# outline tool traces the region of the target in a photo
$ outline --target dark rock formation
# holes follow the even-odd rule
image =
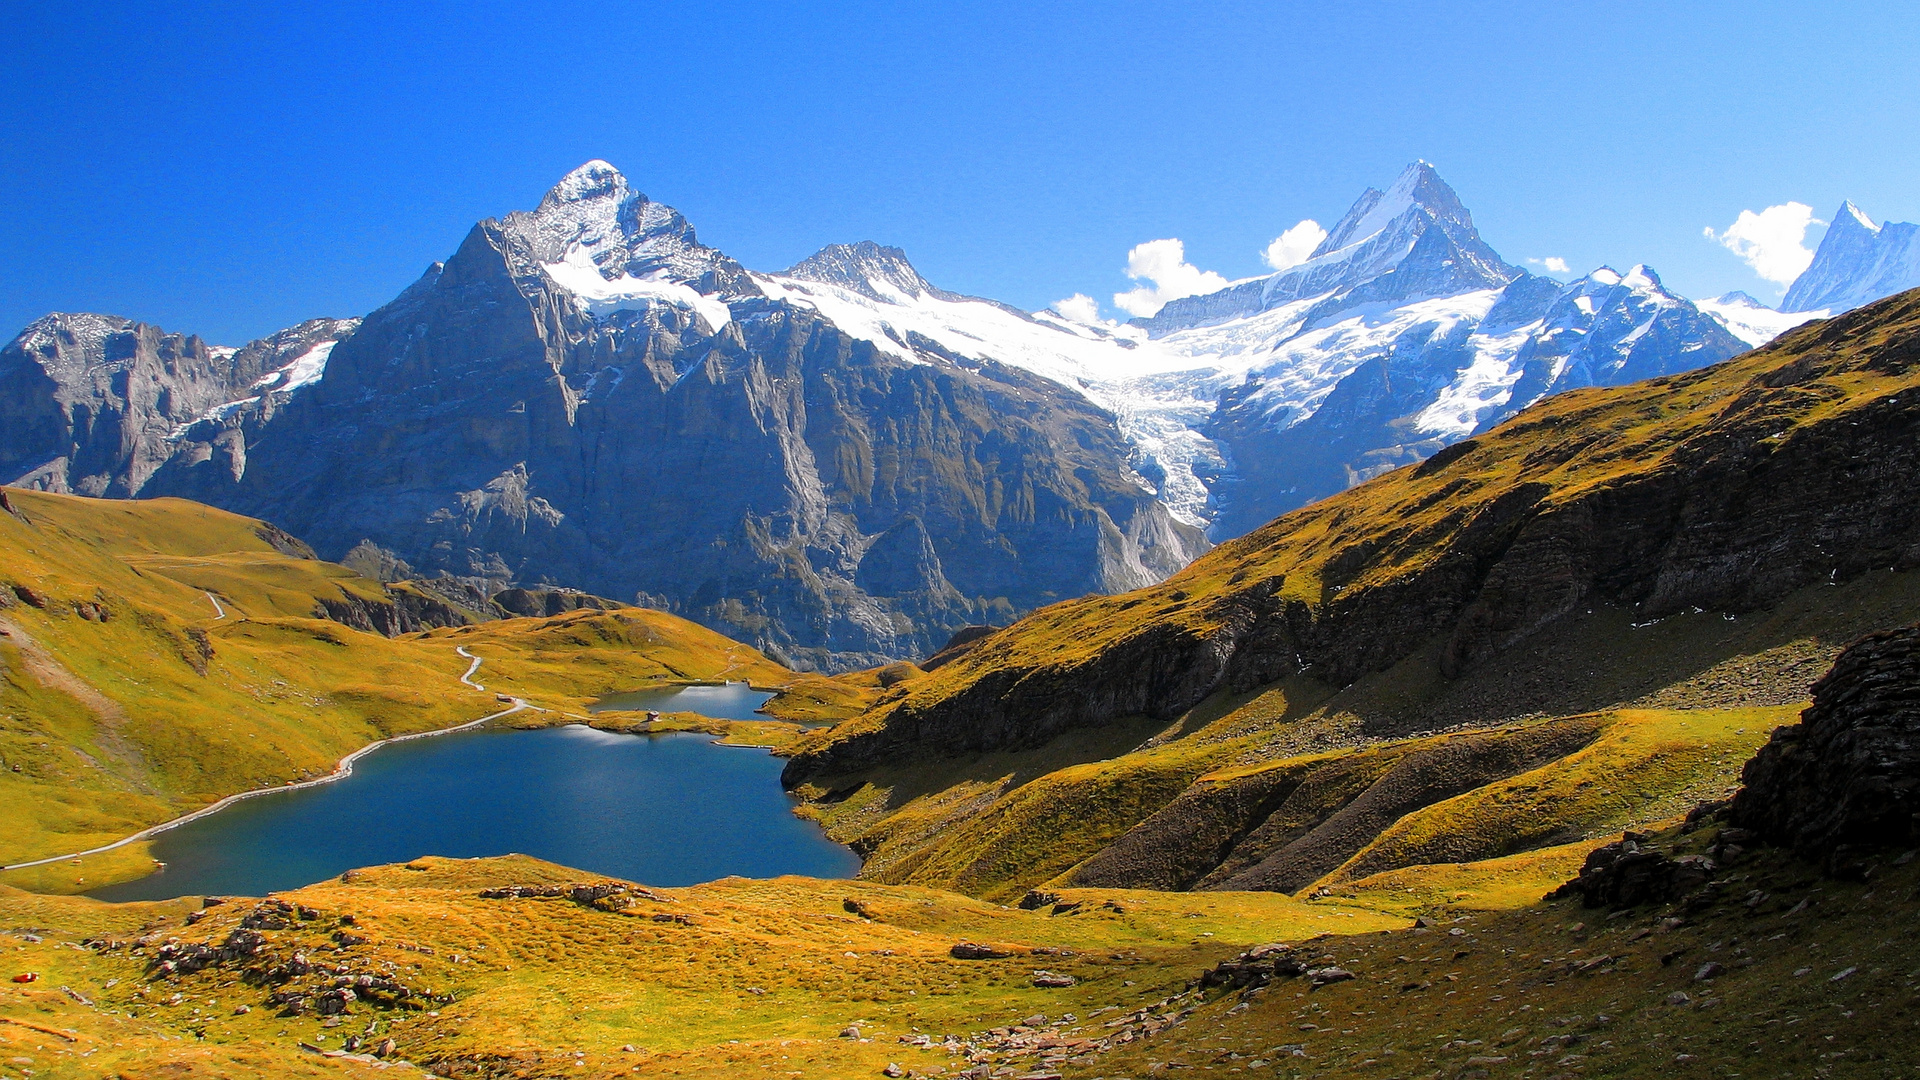
[[[1813,702],[1798,724],[1778,729],[1743,770],[1744,785],[1729,809],[1730,821],[1823,862],[1848,849],[1920,844],[1920,625],[1871,635],[1845,649],[1813,690]]]
[[[1621,840],[1591,851],[1578,877],[1548,895],[1548,900],[1579,895],[1585,907],[1617,909],[1679,901],[1697,893],[1711,881],[1719,869],[1711,859],[1697,854],[1672,857],[1656,849],[1642,846],[1647,837],[1629,833]]]

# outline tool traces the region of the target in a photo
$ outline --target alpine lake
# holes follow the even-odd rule
[[[114,901],[162,899],[188,895],[262,895],[336,876],[351,868],[407,861],[424,855],[469,858],[519,853],[606,876],[668,888],[733,875],[758,878],[792,874],[826,878],[849,877],[860,867],[859,857],[792,813],[793,803],[778,784],[783,761],[762,749],[719,745],[711,735],[683,733],[627,735],[573,725],[526,731],[487,728],[385,745],[355,761],[352,775],[331,783],[246,799],[152,838],[152,853],[165,867],[151,876],[94,890],[89,896]],[[736,683],[640,691],[604,698],[591,711],[691,711],[722,719],[749,719],[773,695]]]

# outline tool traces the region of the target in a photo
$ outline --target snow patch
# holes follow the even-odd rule
[[[711,332],[717,332],[731,321],[731,312],[725,303],[669,278],[665,270],[655,271],[641,278],[625,272],[613,280],[603,276],[586,247],[578,244],[569,247],[565,259],[556,263],[540,263],[541,268],[553,282],[572,295],[583,310],[597,317],[623,310],[643,310],[656,302],[699,314]]]

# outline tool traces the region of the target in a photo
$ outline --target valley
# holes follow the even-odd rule
[[[12,1068],[35,1076],[328,1075],[401,1066],[441,1076],[1152,1077],[1174,1075],[1645,1075],[1655,1066],[1723,1075],[1895,1076],[1910,1069],[1915,873],[1903,750],[1917,670],[1909,633],[1861,637],[1920,621],[1910,499],[1920,293],[1791,332],[1767,348],[1691,374],[1557,396],[1451,451],[1286,516],[1146,589],[1061,603],[923,659],[834,677],[797,673],[674,615],[553,595],[511,601],[573,610],[507,618],[449,604],[432,578],[387,582],[326,562],[264,523],[178,500],[106,501],[9,489],[0,532],[7,553],[5,805],[12,861],[93,846],[234,792],[316,777],[373,739],[451,727],[525,701],[493,723],[619,735],[696,730],[779,752],[803,813],[863,859],[855,879],[725,877],[687,887],[623,881],[506,852],[465,860],[426,850],[271,894],[109,904],[72,894],[146,872],[146,846],[5,872],[0,917],[17,981],[0,984],[0,1036]],[[728,680],[772,691],[763,720],[599,709],[609,695]],[[693,837],[666,809],[638,828]]]

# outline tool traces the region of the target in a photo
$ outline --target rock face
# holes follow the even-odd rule
[[[196,336],[170,334],[152,326],[117,317],[88,314],[53,314],[34,322],[0,352],[0,483],[95,496],[129,497],[141,493],[155,473],[170,462],[213,463],[237,476],[245,466],[245,442],[238,432],[267,421],[300,388],[320,375],[332,343],[351,333],[359,320],[314,319],[237,350],[209,346]]]
[[[1729,808],[1732,822],[1820,860],[1844,848],[1920,844],[1920,625],[1872,635],[1843,650],[1829,673],[1813,686],[1813,702],[1797,725],[1780,728],[1745,767],[1742,788]]]
[[[99,317],[51,317],[7,349],[9,479],[96,494],[187,497],[269,519],[306,540],[324,557],[462,579],[490,595],[508,587],[564,586],[683,613],[800,667],[845,668],[928,654],[964,625],[1008,622],[1018,613],[1060,599],[1151,584],[1206,548],[1198,528],[1175,518],[1134,471],[1114,417],[1072,390],[1029,372],[915,341],[896,354],[848,336],[812,308],[770,297],[739,263],[700,243],[684,217],[634,191],[613,167],[594,161],[564,178],[534,210],[476,224],[456,253],[358,326],[308,324],[223,358],[196,340]],[[264,375],[280,357],[331,333],[322,379]],[[888,253],[849,249],[844,260],[818,259],[798,271],[850,274]]]
[[[1711,859],[1697,854],[1672,857],[1656,849],[1642,846],[1647,837],[1633,834],[1590,852],[1578,877],[1550,893],[1548,899],[1579,895],[1587,908],[1624,909],[1648,904],[1673,902],[1697,893],[1712,880],[1719,869]]]

